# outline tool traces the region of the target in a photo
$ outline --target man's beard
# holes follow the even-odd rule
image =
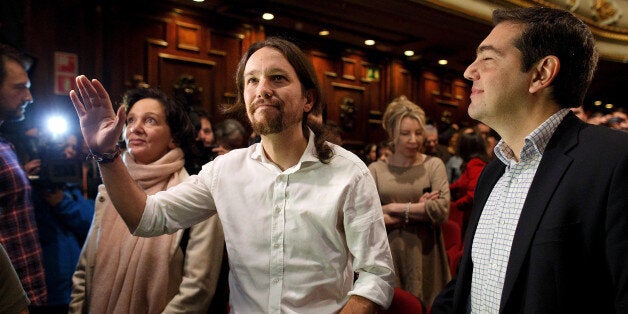
[[[275,117],[271,118],[267,117],[262,121],[257,120],[255,116],[255,112],[259,105],[255,103],[251,107],[249,111],[249,115],[251,122],[252,129],[258,134],[262,135],[266,135],[280,133],[284,128],[284,102],[277,100],[271,102],[275,105],[279,111],[279,114]]]
[[[0,109],[0,121],[20,121],[24,120],[25,116],[24,111],[25,110],[20,107],[16,108],[18,109],[12,110]]]

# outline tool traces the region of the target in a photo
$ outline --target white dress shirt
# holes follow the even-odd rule
[[[386,308],[392,300],[394,275],[392,261],[380,203],[375,185],[368,169],[358,157],[333,143],[334,156],[328,164],[321,163],[315,156],[312,132],[306,150],[297,165],[283,171],[267,159],[259,142],[245,149],[235,150],[205,165],[199,174],[169,190],[148,197],[143,217],[134,234],[144,236],[161,234],[192,225],[217,211],[223,225],[229,259],[230,304],[232,313],[333,313],[339,311],[351,295],[363,296]],[[354,285],[354,270],[359,276]]]
[[[470,301],[470,309],[472,313],[498,313],[510,254],[514,236],[527,194],[548,142],[556,129],[570,109],[562,109],[550,117],[525,138],[525,143],[521,152],[519,162],[515,159],[513,151],[505,142],[501,141],[497,144],[494,150],[495,154],[506,166],[505,172],[495,185],[483,209],[473,241],[471,250],[473,267]]]

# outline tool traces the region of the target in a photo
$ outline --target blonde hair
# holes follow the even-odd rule
[[[389,103],[384,113],[382,123],[384,130],[388,133],[389,139],[393,144],[399,135],[399,131],[402,119],[407,117],[412,118],[417,120],[423,130],[425,127],[425,121],[426,117],[423,109],[414,103],[408,100],[406,96],[399,96]]]

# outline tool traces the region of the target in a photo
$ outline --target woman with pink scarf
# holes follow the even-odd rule
[[[95,215],[74,276],[70,313],[203,313],[207,312],[216,288],[223,258],[224,236],[217,215],[186,230],[180,230],[172,234],[149,238],[133,237],[124,222],[111,203],[104,187],[100,185],[96,200]],[[127,92],[123,101],[127,114],[126,128],[124,134],[126,149],[121,156],[133,179],[150,195],[166,189],[179,183],[189,176],[184,167],[185,150],[195,138],[194,129],[184,109],[156,89],[138,89]]]

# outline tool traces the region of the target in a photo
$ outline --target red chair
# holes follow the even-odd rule
[[[461,228],[457,223],[451,220],[447,220],[444,224],[441,225],[441,229],[449,261],[450,271],[453,277],[456,271],[458,263],[462,255],[463,247],[462,241]]]
[[[375,313],[380,314],[424,314],[424,308],[420,300],[410,293],[400,288],[395,288],[392,302],[390,306],[387,310],[379,310]]]

